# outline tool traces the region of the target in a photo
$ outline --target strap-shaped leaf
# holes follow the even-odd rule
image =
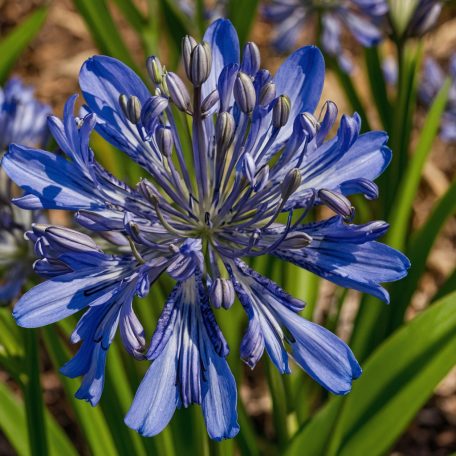
[[[286,456],[324,454],[331,456],[336,454],[341,455],[368,454],[372,456],[385,454],[406,428],[415,415],[428,399],[437,385],[456,363],[456,292],[444,298],[397,331],[378,348],[365,365],[363,375],[354,384],[353,391],[346,397],[333,399],[310,420],[293,439],[286,453]]]
[[[18,455],[25,456],[30,454],[28,442],[26,419],[24,404],[6,384],[0,382],[0,428]],[[56,422],[50,413],[46,411],[45,416],[46,425],[49,437],[50,456],[55,456],[62,455],[69,456],[76,456],[78,453],[66,435]]]
[[[0,84],[4,83],[11,69],[19,57],[41,28],[45,20],[47,13],[47,7],[41,7],[36,10],[11,31],[0,43]]]

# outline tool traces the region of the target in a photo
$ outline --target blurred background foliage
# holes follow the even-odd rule
[[[384,242],[407,253],[413,265],[407,278],[389,287],[392,302],[388,307],[376,299],[351,291],[344,291],[296,267],[267,257],[255,260],[257,270],[265,272],[292,294],[308,302],[304,316],[326,326],[348,341],[365,370],[348,397],[332,397],[296,368],[290,376],[281,377],[265,358],[252,372],[239,361],[238,347],[246,322],[240,306],[233,307],[229,319],[219,319],[231,348],[229,361],[240,389],[239,410],[240,434],[232,441],[217,443],[208,441],[198,407],[179,411],[163,434],[146,440],[124,425],[123,419],[148,364],[133,362],[116,343],[110,350],[104,395],[98,408],[73,398],[80,380],[62,377],[58,371],[74,350],[67,342],[75,321],[70,318],[60,324],[35,332],[16,328],[9,307],[0,308],[0,454],[105,455],[260,454],[315,455],[449,454],[456,450],[456,338],[455,213],[456,187],[454,181],[455,147],[437,138],[441,118],[449,96],[450,81],[444,84],[429,110],[418,104],[417,95],[423,58],[429,54],[445,65],[456,48],[456,8],[453,1],[446,5],[435,28],[422,39],[405,40],[399,37],[406,13],[399,8],[411,2],[392,2],[396,35],[376,47],[364,50],[344,35],[357,67],[353,74],[347,74],[327,55],[328,74],[322,101],[334,100],[342,112],[359,111],[364,126],[388,130],[394,160],[380,181],[380,199],[372,204],[355,198],[358,224],[373,219],[385,219],[392,225]],[[200,39],[208,21],[204,1],[196,0],[191,15],[174,0],[111,0],[7,1],[0,2],[0,83],[15,73],[36,87],[38,98],[50,104],[58,116],[67,96],[77,91],[77,75],[82,62],[96,52],[114,56],[131,66],[146,80],[144,61],[147,56],[158,53],[169,69],[178,69],[181,37],[189,33]],[[264,66],[275,69],[284,58],[270,48],[271,26],[261,18],[258,0],[226,0],[215,11],[234,22],[242,42],[252,40],[260,44]],[[100,162],[119,177],[135,180],[141,172],[105,141],[95,135],[92,145]],[[149,298],[137,306],[149,337],[172,283],[163,278]],[[395,85],[388,84],[381,68],[388,57],[398,62],[398,79]],[[69,223],[69,219],[57,212],[50,217],[58,223]],[[301,43],[309,42],[304,32]]]

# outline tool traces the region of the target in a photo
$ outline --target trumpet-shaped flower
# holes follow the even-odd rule
[[[151,362],[126,418],[126,424],[148,437],[163,431],[177,408],[201,404],[209,436],[217,440],[233,437],[238,431],[235,382],[226,360],[229,348],[214,315],[230,309],[237,296],[249,319],[241,344],[241,358],[253,369],[265,351],[281,373],[290,373],[289,351],[298,365],[333,394],[346,394],[362,371],[349,347],[333,333],[298,316],[305,304],[250,267],[247,259],[269,254],[298,265],[340,285],[369,293],[388,302],[388,294],[380,284],[403,278],[410,263],[401,253],[376,241],[388,228],[383,222],[352,225],[353,208],[347,196],[358,193],[369,199],[377,197],[376,179],[392,159],[385,132],[360,133],[360,117],[343,115],[334,137],[330,134],[337,120],[337,107],[329,101],[319,116],[315,116],[324,81],[324,61],[317,47],[303,47],[291,55],[273,76],[262,68],[258,48],[251,42],[245,46],[241,60],[237,34],[229,21],[219,19],[209,27],[201,44],[186,36],[183,41],[183,66],[192,89],[174,72],[165,72],[158,58],[150,56],[146,66],[156,90],[151,94],[140,78],[120,61],[103,55],[90,58],[80,70],[80,85],[86,102],[84,118],[73,118],[74,97],[67,102],[63,122],[52,116],[50,130],[65,156],[18,145],[11,146],[2,167],[25,192],[15,203],[23,207],[42,207],[75,211],[79,225],[117,241],[117,254],[105,254],[91,238],[76,231],[51,226],[35,225],[29,235],[40,258],[34,268],[48,280],[23,295],[13,312],[19,325],[30,327],[47,325],[86,308],[71,340],[83,342],[76,357],[62,369],[67,376],[85,376],[77,396],[96,404],[101,394],[107,351],[117,329],[129,354]],[[93,129],[143,168],[144,176],[134,188],[112,176],[96,161],[88,142]],[[144,297],[158,277],[166,272],[177,282],[165,304],[150,343],[146,345],[142,327],[132,308],[133,296]],[[307,213],[318,205],[325,205],[335,213],[332,218],[314,223],[303,223]],[[183,117],[191,119],[191,132],[178,129]]]

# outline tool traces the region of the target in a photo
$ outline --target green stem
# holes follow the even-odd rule
[[[47,433],[44,418],[44,408],[40,378],[40,368],[38,342],[36,330],[28,329],[22,331],[24,339],[25,353],[25,371],[27,378],[24,388],[24,392],[30,452],[31,456],[44,456],[48,454]]]

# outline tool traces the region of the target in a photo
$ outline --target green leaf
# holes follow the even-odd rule
[[[399,283],[395,284],[392,293],[395,304],[391,314],[390,329],[393,329],[400,325],[403,320],[408,304],[412,297],[425,270],[428,256],[441,229],[445,223],[456,211],[456,178],[447,191],[435,205],[425,224],[417,231],[412,236],[407,251],[407,255],[409,256],[412,266],[407,277]]]
[[[237,31],[241,45],[241,46],[246,43],[249,37],[252,26],[257,14],[259,0],[253,0],[248,1],[242,0],[230,0],[227,6],[228,13],[228,17],[232,22]]]
[[[354,385],[352,392],[346,399],[329,447],[329,455],[341,455],[368,454],[372,456],[385,454],[392,446],[430,396],[439,383],[456,363],[456,294],[451,294],[432,306],[396,332],[371,356],[365,366],[364,374]]]
[[[389,131],[390,128],[392,108],[389,102],[387,90],[380,59],[378,47],[365,48],[364,52],[365,54],[365,59],[371,92],[372,98],[376,104],[377,110],[385,130]]]
[[[28,445],[27,428],[24,404],[4,383],[0,382],[0,429],[19,456],[28,456],[30,453]],[[67,456],[75,456],[78,454],[69,439],[58,425],[50,413],[46,411],[45,415],[45,419],[49,437],[50,456],[57,456],[64,455]]]
[[[0,43],[0,84],[4,83],[10,71],[22,53],[36,35],[41,28],[45,20],[47,13],[47,7],[42,7],[37,9],[9,33]]]
[[[409,162],[407,169],[402,179],[391,214],[390,221],[391,226],[388,235],[386,243],[391,246],[398,249],[403,249],[405,241],[408,236],[408,231],[414,202],[421,178],[423,168],[431,150],[435,138],[439,130],[441,120],[448,98],[451,82],[447,80],[436,97],[429,112],[417,143],[417,147]]]
[[[327,455],[361,455],[378,456],[386,454],[430,396],[438,384],[456,363],[456,293],[453,293],[429,308],[396,332],[381,345],[364,366],[364,374],[354,383],[352,392],[347,396],[333,399],[302,427],[292,440],[285,454],[286,456]]]
[[[100,51],[101,52],[116,58],[122,61],[129,66],[139,74],[140,74],[136,65],[118,30],[117,24],[115,23],[105,0],[74,0],[75,5],[86,22],[89,30]]]

